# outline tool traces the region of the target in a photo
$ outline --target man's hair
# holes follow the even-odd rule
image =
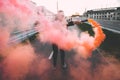
[[[65,12],[63,10],[59,10],[58,12]]]
[[[58,10],[57,14],[55,16],[55,20],[59,19],[57,17],[57,16],[59,13],[63,13],[64,15],[64,11],[62,10]]]

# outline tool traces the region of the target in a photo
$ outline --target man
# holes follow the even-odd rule
[[[52,56],[53,60],[53,64],[54,68],[56,68],[57,62],[57,56],[59,51],[60,51],[61,61],[62,68],[65,69],[67,68],[67,66],[65,62],[65,51],[61,49],[58,49],[58,46],[55,44],[52,45],[53,51],[53,58]],[[64,13],[62,10],[59,10],[56,16],[55,21],[57,21],[63,26],[61,27],[66,27],[67,28],[66,24],[67,26],[67,22],[65,18]]]

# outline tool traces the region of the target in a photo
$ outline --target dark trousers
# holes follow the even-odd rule
[[[57,62],[57,58],[58,52],[59,50],[57,45],[53,44],[52,46],[53,50],[53,65],[56,66]],[[61,64],[64,65],[65,63],[65,51],[61,49],[60,50],[61,60]]]

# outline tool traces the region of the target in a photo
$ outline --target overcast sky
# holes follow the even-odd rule
[[[113,7],[118,7],[119,6],[120,8],[120,0],[35,0],[31,0],[37,3],[37,5],[44,6],[51,11],[55,13],[56,13],[57,9],[57,1],[58,1],[58,4],[59,10],[63,10],[65,13],[65,15],[69,15],[74,14],[77,12],[80,14],[82,14],[85,10],[94,9],[100,8]]]

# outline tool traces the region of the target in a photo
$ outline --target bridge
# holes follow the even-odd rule
[[[114,20],[113,21],[107,20],[96,20],[97,22],[101,24],[102,28],[109,31],[120,34],[120,21]]]

